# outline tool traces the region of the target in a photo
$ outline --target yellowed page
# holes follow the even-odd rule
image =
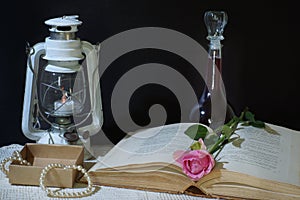
[[[244,173],[261,178],[271,180],[288,183],[300,186],[300,132],[270,124],[267,124],[277,131],[279,135],[270,134],[263,129],[257,128],[250,126],[237,131],[241,138],[246,139],[241,145],[241,149],[230,144],[225,147],[218,157],[220,162],[224,162],[224,168],[237,172]]]
[[[102,158],[98,158],[98,162],[90,169],[93,170],[100,169],[110,167],[122,166],[132,164],[140,164],[150,162],[155,162],[174,163],[173,156],[172,156],[174,151],[179,150],[189,149],[189,147],[194,141],[184,134],[184,131],[194,123],[179,123],[175,124],[166,125],[138,131],[131,135],[129,135],[118,143],[115,147]]]

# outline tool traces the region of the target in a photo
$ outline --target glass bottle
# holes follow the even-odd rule
[[[207,28],[208,34],[207,39],[210,41],[208,51],[208,57],[209,55],[206,77],[206,85],[200,98],[199,103],[200,122],[207,125],[211,125],[212,121],[211,120],[211,93],[220,93],[222,77],[221,78],[222,70],[222,52],[221,50],[222,46],[220,41],[224,39],[223,35],[224,28],[227,23],[228,18],[226,12],[222,11],[207,11],[204,16],[204,20]],[[229,121],[235,115],[233,109],[227,102],[226,106],[226,110],[225,123]],[[216,122],[217,126],[222,125],[217,123]],[[218,69],[219,73],[215,73]],[[215,126],[211,128],[216,128]]]

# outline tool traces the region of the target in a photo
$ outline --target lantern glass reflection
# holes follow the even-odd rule
[[[48,120],[50,116],[51,117],[72,117],[73,115],[80,114],[84,107],[86,95],[86,87],[84,75],[81,65],[78,64],[78,61],[74,61],[70,62],[61,62],[49,63],[40,73],[38,81],[38,101],[40,109],[42,113],[41,114],[45,115]],[[65,66],[69,64],[69,68]]]

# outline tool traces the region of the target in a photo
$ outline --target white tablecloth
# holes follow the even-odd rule
[[[86,197],[80,198],[81,199],[114,200],[121,200],[125,199],[132,200],[211,200],[211,199],[192,196],[163,193],[152,192],[139,190],[123,189],[119,188],[107,187],[102,186],[98,191],[91,195]],[[63,198],[53,198],[47,197],[46,193],[38,186],[29,186],[11,185],[8,181],[8,179],[5,174],[0,171],[0,200],[24,200],[59,199]],[[5,146],[0,148],[0,161],[12,155],[13,151],[17,150],[21,150],[23,146],[16,144],[11,144],[13,145]],[[84,187],[79,189],[66,189],[66,192],[78,191],[84,190]],[[75,199],[80,199],[78,198],[72,198]]]

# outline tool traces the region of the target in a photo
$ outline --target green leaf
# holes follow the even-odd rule
[[[206,138],[205,136],[204,142],[207,147],[208,148],[216,143],[219,139],[219,137],[216,133],[212,132],[212,133],[207,134]]]
[[[232,144],[236,147],[241,148],[241,144],[246,140],[243,138],[236,138],[233,142],[232,140]]]
[[[277,131],[271,128],[270,126],[266,125],[265,124],[264,130],[271,134],[276,135],[280,135]]]
[[[200,150],[201,148],[201,144],[197,141],[195,142],[190,146],[191,150]]]
[[[204,139],[208,133],[208,129],[204,125],[198,124],[193,124],[195,125],[191,125],[185,132],[186,136],[187,134],[191,139],[198,140],[201,138]]]
[[[226,125],[223,125],[222,132],[226,137],[227,138],[229,138],[233,132],[234,130],[230,127]]]
[[[265,123],[261,121],[258,120],[250,122],[250,126],[251,125],[258,128],[265,128]]]
[[[232,124],[240,122],[241,120],[239,117],[235,116],[225,125],[231,126]]]
[[[244,122],[240,124],[243,126],[250,126],[250,122],[246,121],[248,122]]]
[[[250,111],[246,111],[244,116],[246,120],[251,121],[249,122],[254,122],[255,121],[254,114],[253,115]]]
[[[223,126],[220,126],[216,128],[212,131],[216,134],[221,134]]]

